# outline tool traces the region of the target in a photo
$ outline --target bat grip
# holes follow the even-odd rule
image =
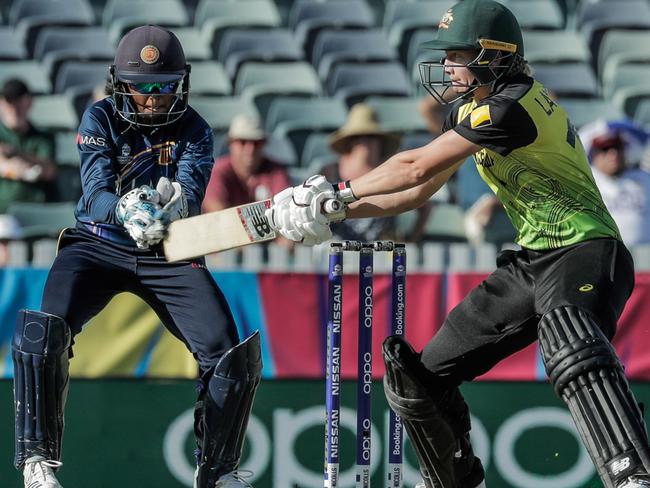
[[[331,214],[339,212],[343,209],[343,203],[336,199],[330,199],[325,201],[322,205],[322,209],[325,214]]]

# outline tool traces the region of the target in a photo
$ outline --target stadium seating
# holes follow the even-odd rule
[[[233,117],[239,114],[246,114],[254,116],[259,116],[256,108],[251,102],[241,97],[218,97],[196,96],[190,96],[190,104],[208,123],[215,132],[226,132]]]
[[[280,94],[307,96],[314,97],[322,94],[321,84],[312,66],[308,62],[276,63],[271,64],[256,62],[247,62],[242,66],[235,81],[235,94],[241,94],[253,101],[264,119],[274,97]]]
[[[212,61],[198,61],[191,63],[190,85],[192,94],[199,95],[204,95],[227,96],[232,94],[232,85],[223,67],[220,63]]]
[[[370,96],[364,101],[375,109],[381,126],[385,129],[397,132],[427,132],[426,124],[419,112],[417,107],[418,99],[412,98],[386,97]]]
[[[52,80],[56,79],[57,70],[63,61],[70,60],[94,61],[101,60],[112,61],[115,49],[106,30],[100,27],[77,28],[61,27],[46,27],[39,32],[34,49],[34,57],[42,61],[47,72]]]
[[[61,230],[66,227],[70,227],[75,225],[74,212],[76,203],[37,203],[15,202],[9,206],[7,213],[14,216],[20,224],[25,238],[48,237],[57,237]]]
[[[57,132],[55,135],[55,162],[59,165],[75,165],[78,167],[80,162],[76,144],[76,126],[74,131],[62,132]]]
[[[315,41],[312,57],[312,63],[316,66],[321,80],[326,80],[329,73],[337,63],[348,61],[354,61],[362,63],[397,60],[397,52],[388,43],[387,39],[382,31],[377,29],[370,29],[366,30],[325,30],[320,32]]]
[[[522,29],[548,29],[555,30],[564,28],[564,18],[560,8],[554,0],[509,0],[506,4],[516,17]]]
[[[643,100],[650,99],[650,88],[646,85],[640,84],[635,86],[630,86],[617,89],[612,98],[612,104],[625,115],[630,118],[633,118],[638,106]]]
[[[648,63],[629,63],[621,62],[616,64],[608,62],[602,77],[602,86],[604,97],[613,97],[616,92],[623,88],[634,87],[640,87],[647,86],[647,81],[650,74],[650,58]]]
[[[33,51],[36,35],[41,28],[50,25],[85,26],[90,26],[94,24],[95,20],[94,12],[86,0],[20,0],[12,4],[9,16],[9,21],[22,35],[29,54]]]
[[[218,59],[225,64],[226,71],[231,79],[235,79],[239,69],[244,62],[251,61],[277,62],[298,61],[304,58],[302,50],[294,39],[289,30],[283,29],[260,30],[240,29],[229,29],[223,36],[219,48]]]
[[[349,107],[362,100],[367,96],[373,94],[391,96],[409,96],[412,91],[412,85],[402,65],[396,62],[388,62],[386,63],[360,64],[354,63],[342,63],[336,66],[330,74],[327,83],[328,95],[343,99]]]
[[[613,105],[610,101],[600,98],[560,98],[559,103],[567,112],[572,123],[575,127],[579,128],[588,123],[601,118],[616,120],[623,116],[622,112]]]
[[[266,131],[271,132],[277,129],[288,130],[295,128],[311,128],[316,129],[331,128],[336,129],[345,123],[347,110],[344,104],[338,99],[322,98],[312,98],[278,97],[271,102],[266,119]]]
[[[575,31],[562,31],[524,31],[525,58],[531,63],[549,63],[578,62],[591,63],[591,54],[583,38]]]
[[[447,242],[465,242],[466,238],[464,226],[464,211],[460,206],[453,204],[437,203],[434,208],[426,223],[424,231],[424,239],[428,241]]]
[[[16,61],[25,59],[28,54],[21,34],[17,32],[12,26],[0,26],[0,60],[5,61],[10,60],[14,60]]]
[[[331,149],[329,143],[330,134],[318,132],[309,135],[306,140],[304,146],[301,161],[301,166],[307,169],[307,173],[312,174],[316,174],[320,172],[323,167],[338,160],[338,154]]]
[[[444,14],[450,7],[450,3],[446,0],[425,0],[412,2],[404,0],[389,0],[386,7],[383,24],[385,30],[388,34],[388,38],[391,45],[398,49],[400,59],[404,61],[406,58],[410,38],[414,31],[423,28],[427,28],[431,30],[431,35],[430,40],[434,38],[438,23]]]
[[[645,0],[618,0],[614,1],[590,2],[582,1],[576,15],[577,26],[587,41],[594,59],[598,59],[598,52],[602,37],[607,30],[616,29],[650,29],[650,4]]]
[[[608,63],[616,64],[626,62],[631,62],[643,60],[650,60],[650,31],[622,30],[613,29],[606,32],[603,37],[598,53],[598,69],[601,79],[606,69]]]
[[[440,52],[420,50],[421,43],[435,38],[438,22],[454,0],[0,0],[0,13],[5,23],[0,28],[0,83],[10,77],[22,77],[36,94],[32,117],[37,126],[56,133],[56,159],[61,169],[61,198],[72,201],[79,195],[78,158],[73,134],[92,89],[104,84],[117,39],[129,28],[146,22],[164,24],[177,34],[192,65],[190,104],[206,119],[215,132],[215,155],[227,151],[227,129],[234,115],[245,112],[261,117],[271,137],[267,148],[276,160],[291,164],[291,176],[299,179],[320,165],[335,162],[338,156],[329,149],[328,135],[343,124],[348,106],[363,100],[376,108],[383,127],[402,134],[401,149],[420,146],[432,140],[416,107],[418,96],[428,96],[420,89],[417,62],[439,58]],[[625,115],[650,128],[650,90],[643,84],[650,74],[650,1],[642,0],[503,0],[514,12],[524,30],[526,56],[535,70],[535,76],[557,96],[577,127],[600,117],[619,118]],[[429,231],[429,239],[464,240],[461,229],[440,231],[433,222]],[[455,209],[443,208],[438,214],[449,220]]]
[[[196,8],[194,24],[201,29],[203,37],[209,42],[214,53],[218,53],[220,41],[225,29],[236,27],[262,27],[267,28],[280,27],[281,19],[275,4],[270,0],[253,0],[238,2],[215,0],[201,0]]]
[[[634,114],[634,123],[650,131],[650,98],[642,99],[637,105]]]
[[[347,111],[345,105],[341,100],[322,98],[302,99],[281,97],[272,101],[266,118],[268,129],[278,138],[288,140],[294,149],[297,159],[301,160],[304,147],[308,137],[314,133],[321,133],[328,134],[334,131],[344,124]]]
[[[30,114],[30,118],[35,126],[43,130],[52,131],[76,130],[79,123],[79,118],[74,107],[72,100],[66,95],[47,95],[35,97]]]
[[[46,72],[39,62],[30,60],[23,61],[4,61],[0,62],[0,84],[4,83],[7,79],[14,78],[22,79],[27,85],[32,93],[37,94],[49,94],[52,90],[52,85]]]
[[[206,61],[212,59],[212,54],[210,45],[202,35],[200,31],[192,26],[193,27],[175,27],[171,29],[181,42],[186,58],[189,62],[196,61]]]
[[[295,31],[296,39],[308,54],[312,53],[313,44],[317,33],[324,28],[371,28],[374,24],[374,18],[371,10],[363,0],[332,0],[325,2],[314,0],[304,0],[293,4],[289,17],[289,27]]]
[[[154,4],[149,0],[110,0],[103,11],[102,23],[108,29],[112,39],[117,42],[125,32],[139,25],[148,24],[155,24],[170,27],[179,27],[189,25],[189,18],[186,10],[181,0],[156,0]]]
[[[593,97],[597,96],[599,91],[597,80],[589,64],[585,63],[567,63],[563,64],[533,64],[534,75],[538,80],[559,97]]]

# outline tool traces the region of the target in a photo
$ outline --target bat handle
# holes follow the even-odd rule
[[[322,209],[325,214],[331,214],[339,212],[343,209],[343,203],[336,199],[330,199],[323,202]]]

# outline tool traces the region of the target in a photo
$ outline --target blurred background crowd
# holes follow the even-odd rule
[[[73,208],[81,192],[75,138],[81,114],[90,103],[111,94],[106,72],[113,59],[116,42],[124,32],[145,22],[171,27],[181,40],[192,68],[190,103],[214,129],[216,162],[202,210],[212,211],[265,198],[318,172],[332,181],[352,179],[378,165],[397,150],[420,146],[438,136],[448,109],[426,94],[419,84],[418,61],[431,60],[437,53],[418,49],[421,43],[434,37],[438,22],[453,1],[441,0],[0,0],[0,265],[48,264],[60,228],[74,223]],[[587,150],[596,182],[628,245],[650,244],[650,84],[650,2],[646,0],[503,0],[518,18],[524,31],[526,57],[536,76],[567,111]],[[338,239],[392,239],[416,243],[465,243],[476,247],[486,243],[499,248],[515,240],[514,232],[502,208],[469,160],[446,186],[422,209],[394,218],[342,222],[333,229]],[[277,244],[294,252],[288,242]]]

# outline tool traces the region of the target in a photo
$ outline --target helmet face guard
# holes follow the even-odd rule
[[[171,104],[165,112],[143,110],[137,106],[134,97],[144,95],[140,93],[131,93],[126,82],[120,81],[114,65],[111,69],[111,77],[113,85],[113,98],[118,114],[127,122],[138,127],[152,128],[165,126],[173,123],[180,119],[187,109],[189,96],[189,83],[190,65],[186,65],[185,73],[177,84],[176,90],[171,93],[162,93],[154,88],[151,92],[145,94],[145,96],[156,98],[161,97],[173,97]]]
[[[440,103],[444,105],[453,103],[461,99],[465,99],[471,96],[479,87],[492,85],[511,71],[515,62],[519,56],[514,45],[497,41],[480,40],[479,44],[481,45],[475,58],[466,64],[449,62],[445,65],[446,58],[444,57],[438,61],[423,62],[419,63],[419,71],[421,82],[426,91]],[[469,69],[474,76],[474,82],[464,85],[452,81],[446,72],[445,67],[459,68],[464,67]],[[465,87],[465,91],[461,93],[454,92],[453,88]],[[493,49],[498,46],[502,49]]]

